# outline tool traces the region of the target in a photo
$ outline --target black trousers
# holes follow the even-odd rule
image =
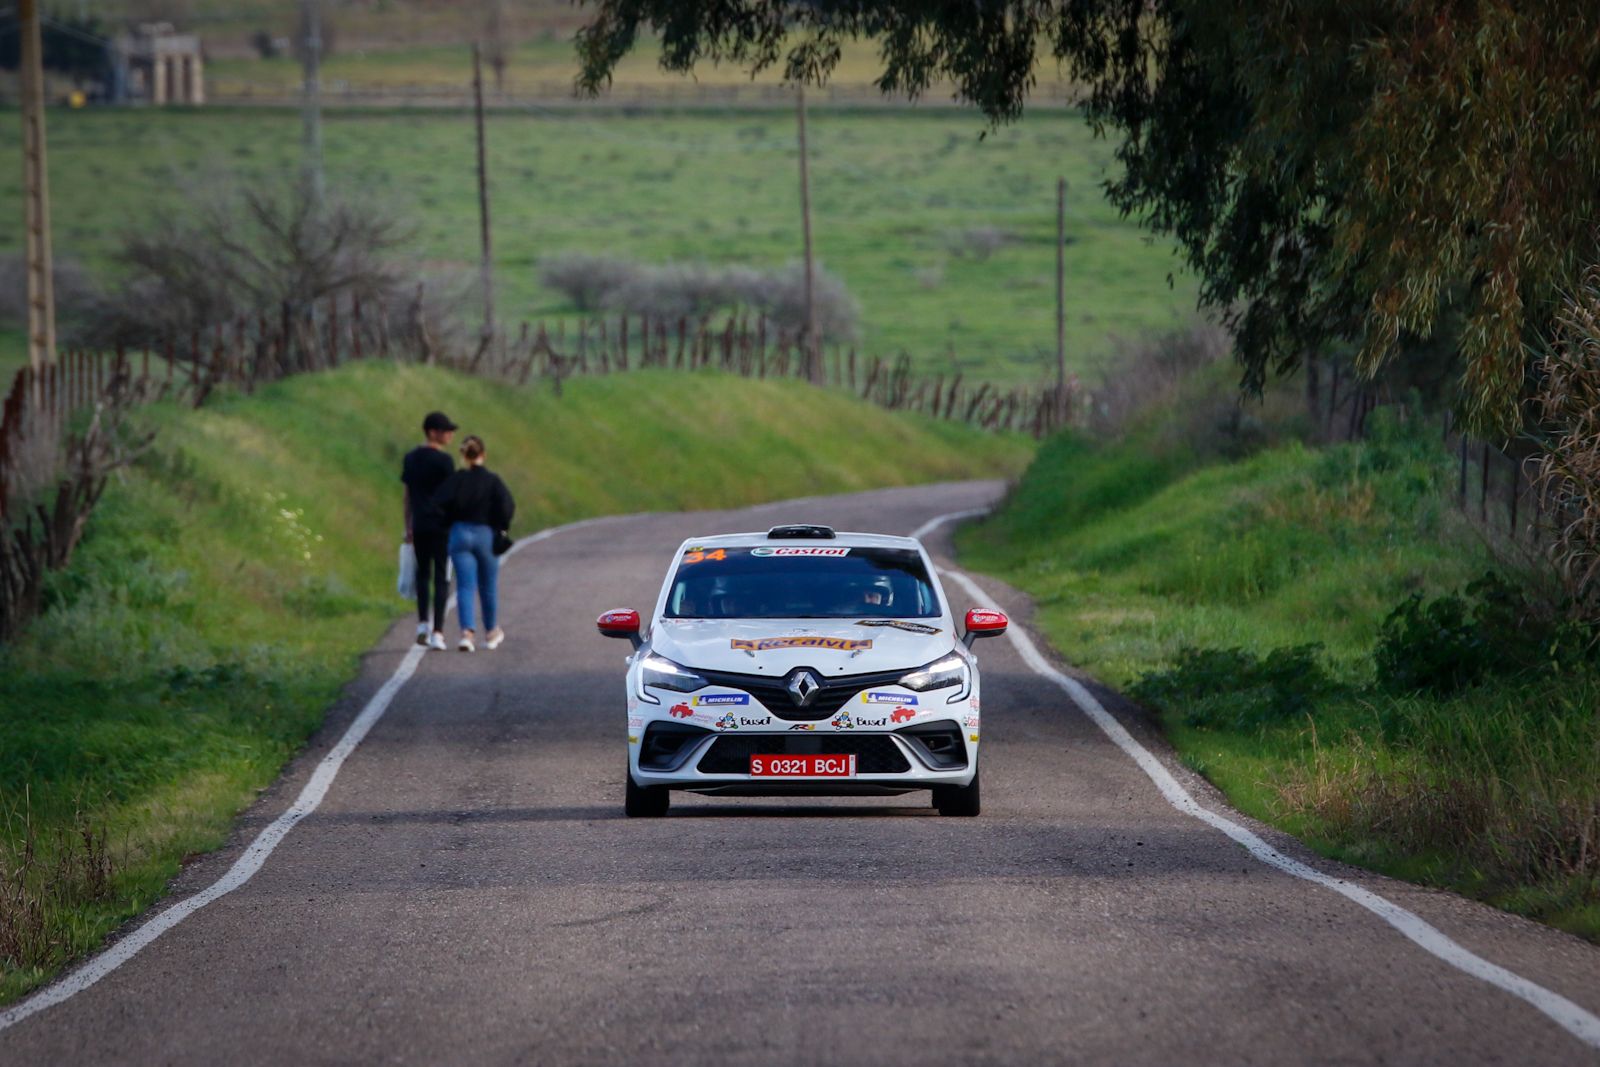
[[[429,623],[430,585],[432,588],[432,629],[442,631],[449,592],[448,569],[449,558],[448,545],[449,533],[447,528],[436,530],[413,530],[413,543],[417,564],[415,587],[416,591],[419,623]]]

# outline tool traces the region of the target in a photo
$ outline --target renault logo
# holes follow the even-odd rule
[[[811,670],[802,668],[791,674],[786,687],[795,705],[803,708],[808,706],[821,688],[821,683]]]

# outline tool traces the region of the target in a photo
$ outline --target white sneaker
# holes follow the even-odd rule
[[[447,646],[445,638],[442,632],[437,630],[432,632],[427,644],[430,649],[441,651],[447,650]]]
[[[474,636],[471,630],[463,632],[457,647],[459,652],[475,652],[475,647]]]
[[[416,644],[425,646],[429,643],[430,628],[427,623],[419,623],[416,632]]]
[[[497,649],[503,642],[505,638],[505,633],[497,627],[489,633],[486,640],[486,648],[489,650]]]

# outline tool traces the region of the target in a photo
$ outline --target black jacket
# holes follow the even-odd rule
[[[496,531],[507,531],[511,525],[515,509],[514,501],[507,487],[500,477],[482,466],[470,466],[456,471],[445,480],[432,498],[432,506],[436,514],[445,524],[462,523],[484,524]]]

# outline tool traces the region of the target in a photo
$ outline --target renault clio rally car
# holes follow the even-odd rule
[[[632,608],[607,611],[596,621],[601,634],[632,641],[626,680],[628,753],[624,808],[629,816],[663,816],[673,789],[737,796],[893,795],[931,788],[934,807],[945,816],[979,814],[980,679],[970,647],[976,638],[1003,634],[1008,620],[1000,611],[972,609],[959,635],[934,566],[915,538],[837,532],[826,526],[804,525],[686,540],[674,555],[648,626]]]

